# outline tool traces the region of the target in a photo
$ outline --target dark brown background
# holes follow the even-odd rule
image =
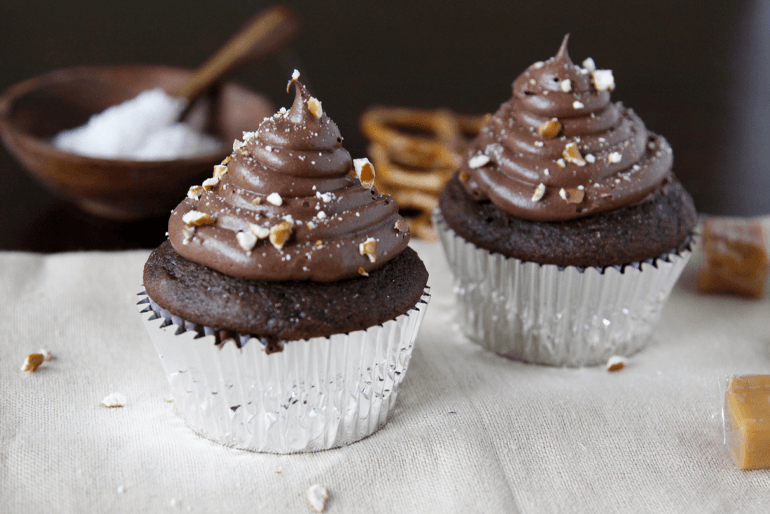
[[[283,88],[295,62],[331,117],[337,122],[353,157],[364,156],[365,144],[357,129],[357,118],[368,105],[377,104],[451,108],[466,113],[490,112],[510,96],[510,83],[530,63],[553,56],[565,32],[571,32],[570,53],[576,63],[591,55],[599,67],[613,69],[617,85],[613,97],[636,109],[649,128],[668,137],[675,151],[675,170],[696,201],[699,210],[708,213],[750,215],[770,213],[770,128],[770,1],[712,2],[658,0],[635,4],[606,0],[583,3],[488,1],[461,2],[431,1],[393,1],[285,2],[299,14],[303,28],[287,54],[246,67],[235,79],[270,96],[278,106],[291,104]],[[0,7],[0,91],[18,81],[56,68],[89,63],[153,63],[195,67],[205,60],[242,22],[269,2],[224,1],[216,2],[99,1],[57,2],[38,0],[1,0]],[[47,251],[154,247],[164,239],[165,219],[126,224],[92,218],[52,196],[26,175],[5,150],[0,148],[0,249]]]

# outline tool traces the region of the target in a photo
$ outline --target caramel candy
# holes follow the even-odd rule
[[[764,296],[765,284],[770,268],[770,262],[762,224],[743,221],[711,219],[706,221],[703,235],[705,258],[705,265],[700,269],[699,286],[701,290],[711,292],[723,292],[740,294],[757,298]]]
[[[770,375],[748,375],[729,378],[726,394],[724,411],[727,442],[734,464],[740,469],[759,469],[770,468]]]

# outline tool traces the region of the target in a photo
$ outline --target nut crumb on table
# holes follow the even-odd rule
[[[42,364],[45,359],[44,355],[37,353],[32,353],[34,354],[29,354],[20,369],[25,372],[32,372],[36,371],[38,367]]]
[[[104,398],[101,402],[102,405],[108,408],[124,407],[127,401],[125,396],[120,393],[116,392],[110,394]]]
[[[307,491],[307,499],[308,503],[313,510],[320,513],[325,511],[326,506],[329,496],[328,490],[324,487],[313,483]]]

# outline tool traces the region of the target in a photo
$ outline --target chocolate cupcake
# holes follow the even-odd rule
[[[233,151],[201,186],[191,186],[188,196],[170,215],[168,240],[152,253],[144,268],[143,317],[167,375],[179,413],[194,431],[221,444],[257,451],[284,453],[320,450],[348,444],[368,436],[384,424],[408,365],[412,346],[427,306],[427,271],[413,250],[407,247],[411,233],[392,198],[378,193],[373,187],[374,170],[366,159],[352,161],[337,127],[299,81],[297,71],[292,79],[296,94],[293,106],[265,119],[255,131],[234,142]]]
[[[470,339],[493,351],[519,360],[554,365],[577,366],[603,363],[612,355],[628,355],[645,346],[669,294],[690,255],[691,236],[697,219],[693,201],[672,173],[673,152],[664,138],[648,131],[634,111],[609,100],[615,85],[611,70],[597,70],[589,57],[578,67],[569,59],[566,36],[555,58],[533,64],[513,82],[513,98],[503,104],[467,149],[458,173],[443,190],[434,218],[454,276],[461,326]]]

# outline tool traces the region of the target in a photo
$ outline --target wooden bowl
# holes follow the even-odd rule
[[[183,84],[192,70],[150,65],[125,66],[82,66],[54,71],[13,85],[0,96],[0,134],[6,146],[24,168],[52,192],[72,201],[85,211],[106,218],[128,221],[166,214],[184,198],[188,188],[211,176],[213,166],[221,161],[231,150],[232,140],[242,138],[242,132],[255,130],[264,118],[275,113],[274,105],[265,97],[233,83],[222,84],[216,93],[196,107],[208,112],[208,131],[224,142],[220,150],[197,157],[166,161],[138,161],[87,157],[58,150],[49,141],[57,132],[85,124],[91,115],[131,98],[145,90],[160,87],[170,93]]]

